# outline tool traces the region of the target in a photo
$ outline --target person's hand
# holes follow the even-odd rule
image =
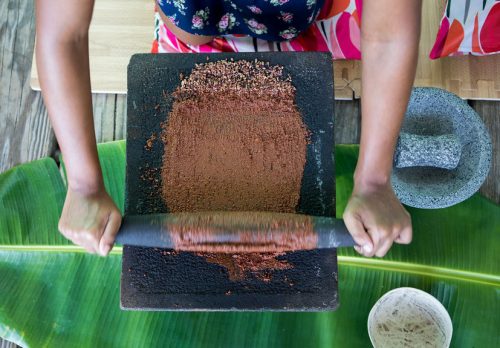
[[[400,244],[409,244],[412,239],[412,231],[411,218],[409,214],[404,208],[397,198],[390,184],[365,187],[355,187],[349,201],[343,216],[345,224],[357,245],[354,247],[357,252],[365,256],[370,257],[374,256],[383,257],[391,247],[394,242]]]
[[[103,187],[102,189],[92,193],[84,193],[69,189],[67,193],[65,202],[59,223],[59,230],[65,237],[74,243],[83,247],[90,253],[96,253],[102,256],[106,256],[112,248],[116,235],[121,224],[121,214],[113,201]]]

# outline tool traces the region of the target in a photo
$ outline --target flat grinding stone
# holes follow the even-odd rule
[[[213,311],[242,310],[319,311],[336,308],[338,303],[337,294],[337,257],[335,249],[320,249],[312,251],[303,251],[288,253],[277,258],[294,265],[294,268],[272,272],[272,280],[266,283],[252,275],[242,281],[232,281],[228,279],[226,270],[221,266],[206,262],[204,258],[189,252],[176,253],[167,249],[141,248],[125,246],[123,252],[121,306],[125,309],[154,310],[208,310]]]
[[[492,150],[491,140],[487,130],[479,116],[466,102],[455,95],[441,88],[413,88],[401,132],[411,135],[430,137],[436,137],[437,144],[432,144],[438,147],[444,144],[438,140],[451,135],[458,139],[460,147],[460,158],[455,168],[451,169],[439,168],[431,165],[440,164],[427,161],[427,166],[419,166],[398,168],[397,165],[393,171],[391,181],[396,194],[403,204],[414,207],[431,209],[448,207],[460,203],[478,191],[488,174],[491,162]],[[408,160],[425,157],[425,149],[410,146]],[[448,139],[449,148],[443,147],[440,153],[447,153],[447,157],[458,155],[458,149],[451,139]],[[442,165],[447,166],[444,162],[453,163],[452,158],[444,158]],[[417,151],[412,156],[411,151]]]
[[[296,90],[295,102],[311,135],[307,148],[306,159],[297,212],[320,216],[335,216],[335,194],[333,125],[334,121],[333,66],[330,54],[317,52],[270,52],[264,53],[181,54],[143,54],[132,56],[128,69],[127,157],[125,215],[157,213],[169,213],[160,195],[160,171],[164,146],[159,137],[161,130],[160,123],[165,121],[173,102],[171,95],[181,81],[180,75],[187,76],[195,64],[225,59],[266,61],[284,67],[284,75],[290,75]],[[295,266],[290,269],[271,271],[270,281],[265,282],[252,276],[243,281],[230,281],[226,270],[222,267],[208,262],[203,258],[189,252],[173,253],[171,249],[160,249],[125,246],[123,251],[121,289],[121,305],[123,309],[146,310],[257,310],[302,311],[333,310],[338,306],[336,249],[291,252],[279,257]],[[149,146],[145,146],[148,139],[153,139],[157,138]]]

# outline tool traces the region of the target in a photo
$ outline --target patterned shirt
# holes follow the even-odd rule
[[[214,36],[233,34],[242,34],[269,41],[281,41],[293,39],[301,32],[305,30],[314,22],[322,7],[324,0],[157,0],[159,6],[164,13],[177,27],[191,34]]]

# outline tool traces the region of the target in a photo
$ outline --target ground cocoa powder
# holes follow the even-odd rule
[[[191,211],[262,211],[295,212],[300,195],[300,189],[305,162],[308,134],[299,112],[294,103],[295,90],[290,81],[282,76],[282,68],[259,62],[237,61],[239,62],[220,61],[198,65],[174,93],[175,100],[162,134],[165,145],[162,173],[162,188],[163,197],[170,212]]]
[[[303,171],[306,160],[306,148],[308,141],[308,132],[294,101],[295,89],[289,77],[283,76],[283,68],[258,61],[230,61],[225,60],[197,65],[173,94],[174,102],[161,136],[165,145],[162,170],[162,196],[170,212],[225,211],[260,211],[295,212],[298,204]],[[217,244],[207,245],[209,250],[225,252],[197,253],[208,261],[225,267],[231,280],[240,280],[250,271],[263,281],[271,281],[270,271],[291,268],[290,264],[276,258],[284,253],[275,245],[268,244],[271,253],[250,253],[254,240],[250,243],[240,244],[235,250],[234,246]],[[179,247],[185,247],[201,234],[209,235],[211,231],[199,230],[192,233],[182,232],[178,237]],[[312,243],[307,233],[297,239],[281,240],[282,245],[297,243]],[[245,252],[227,254],[236,250]]]

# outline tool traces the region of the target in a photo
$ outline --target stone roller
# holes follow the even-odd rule
[[[120,244],[147,247],[169,248],[181,251],[202,252],[223,252],[227,253],[248,252],[280,252],[353,246],[354,242],[342,220],[328,217],[321,217],[298,214],[263,212],[201,212],[197,213],[184,213],[140,215],[125,217],[116,240]]]

